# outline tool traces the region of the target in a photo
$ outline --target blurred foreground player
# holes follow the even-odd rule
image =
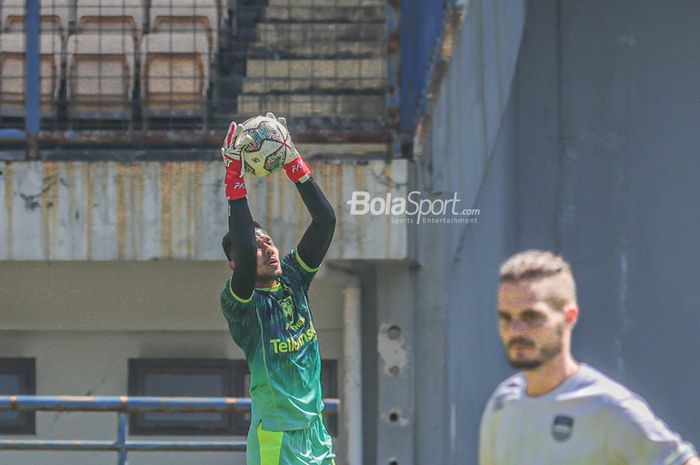
[[[501,267],[498,300],[499,332],[511,365],[521,371],[499,385],[488,402],[481,421],[479,457],[482,465],[700,465],[700,461],[692,445],[684,441],[653,414],[643,399],[588,365],[577,362],[571,354],[571,335],[579,314],[574,278],[567,262],[550,252],[531,250],[511,256]]]
[[[294,183],[313,220],[297,247],[280,259],[278,250],[269,234],[253,222],[246,198],[246,187],[242,176],[241,147],[236,145],[238,127],[235,122],[230,126],[222,151],[226,167],[225,185],[229,206],[229,232],[224,236],[223,247],[233,273],[223,289],[220,301],[233,339],[244,351],[251,374],[252,420],[247,439],[247,465],[335,465],[332,440],[322,421],[321,357],[308,299],[309,286],[330,245],[335,227],[335,213],[320,188],[310,176],[311,172],[293,146],[284,167],[286,174]]]

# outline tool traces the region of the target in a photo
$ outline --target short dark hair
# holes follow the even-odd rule
[[[229,230],[222,238],[222,247],[226,257],[228,261],[233,261],[235,258],[235,248],[232,235]],[[253,224],[255,229],[260,228],[262,229],[260,224],[254,221]]]
[[[576,285],[570,265],[564,258],[549,251],[531,249],[516,254],[507,259],[501,266],[499,274],[500,283],[516,283],[521,281],[536,280],[547,278],[559,278],[557,286],[549,291],[551,295],[547,299],[555,308],[562,310],[565,303],[576,303]]]

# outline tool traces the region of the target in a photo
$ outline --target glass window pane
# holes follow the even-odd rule
[[[129,395],[167,397],[240,397],[245,395],[243,391],[245,371],[240,370],[246,363],[240,360],[184,359],[136,359],[129,362]],[[238,413],[229,414],[212,412],[176,412],[172,413],[158,412],[131,415],[131,427],[135,434],[245,434],[249,421],[241,425],[242,414]]]
[[[26,358],[0,358],[0,395],[16,395],[20,394],[29,395],[35,394],[35,364],[34,359]],[[34,412],[0,411],[0,434],[34,434],[34,420],[35,416]]]

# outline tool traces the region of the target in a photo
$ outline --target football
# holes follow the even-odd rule
[[[241,152],[245,171],[256,176],[265,176],[281,170],[290,151],[290,139],[288,131],[281,123],[274,119],[266,116],[256,116],[242,123],[243,130],[238,137],[243,138],[250,136],[250,142]]]

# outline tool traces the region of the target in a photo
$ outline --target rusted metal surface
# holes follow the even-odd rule
[[[224,196],[223,165],[218,162],[191,162],[0,162],[0,260],[149,260],[158,259],[221,260],[220,240],[227,229],[227,203]],[[410,165],[405,159],[389,164],[377,161],[350,163],[317,162],[311,164],[314,174],[336,211],[338,224],[328,259],[408,260],[408,224],[393,224],[391,215],[350,215],[347,203],[355,190],[368,191],[373,197],[406,196]],[[268,229],[281,249],[288,250],[300,239],[310,220],[294,186],[282,173],[263,178],[247,176],[249,200],[254,218]]]
[[[510,97],[523,31],[526,6],[523,0],[475,1],[469,3],[464,11],[457,3],[447,12],[440,51],[429,87],[424,95],[426,112],[419,121],[414,138],[414,151],[417,161],[431,168],[430,185],[434,191],[457,191],[467,204],[471,204],[477,195],[482,177],[488,166],[488,160],[493,152],[504,113]],[[453,147],[459,147],[460,156],[446,156],[455,153]],[[456,181],[463,172],[468,182]]]
[[[422,141],[425,136],[426,126],[430,120],[433,109],[433,103],[440,90],[444,78],[451,60],[458,34],[464,19],[464,6],[458,3],[454,4],[450,2],[444,19],[443,25],[442,34],[430,75],[427,82],[427,85],[420,98],[417,108],[420,113],[415,130],[415,140]]]

